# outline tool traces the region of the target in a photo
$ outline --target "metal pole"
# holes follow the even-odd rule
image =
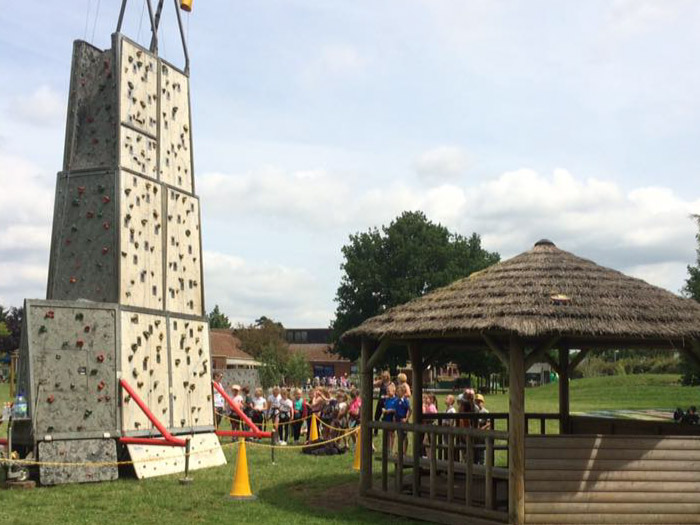
[[[121,8],[120,10],[117,27],[116,31],[118,34],[121,30],[122,25],[125,12],[126,5],[128,0],[122,0]]]
[[[156,34],[158,30],[164,2],[164,0],[159,0],[156,10],[155,19],[155,31],[152,36],[152,39],[150,45],[151,50],[154,45],[158,44],[155,42]]]
[[[278,442],[278,432],[275,430],[273,430],[271,438],[272,443],[271,452],[271,461],[274,466],[275,463],[275,449]]]
[[[180,484],[190,484],[193,480],[189,476],[189,465],[190,459],[191,441],[191,437],[186,438],[185,453],[185,467],[184,478],[179,480]]]
[[[187,45],[184,32],[183,27],[180,11],[178,4],[178,0],[174,0],[175,9],[179,28],[181,39],[185,60],[185,67],[184,71],[187,76],[189,76],[190,66],[189,68],[190,63]]]

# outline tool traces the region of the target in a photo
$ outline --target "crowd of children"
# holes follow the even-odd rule
[[[233,401],[259,428],[273,430],[277,433],[279,440],[278,444],[299,443],[302,439],[302,435],[311,436],[312,415],[316,416],[318,423],[317,431],[320,440],[326,440],[341,436],[358,425],[360,418],[361,397],[357,389],[347,383],[349,389],[322,387],[313,387],[306,392],[299,388],[284,388],[276,386],[270,389],[266,398],[262,388],[256,388],[251,396],[249,387],[236,384],[230,386],[231,397]],[[230,420],[232,428],[239,428],[240,419],[231,408],[226,406],[223,396],[215,391],[214,400],[217,428],[225,417]],[[349,439],[356,440],[356,434],[352,433],[340,441],[347,446]],[[221,383],[221,373],[216,373],[213,381]]]

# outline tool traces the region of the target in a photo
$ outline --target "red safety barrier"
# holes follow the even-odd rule
[[[186,441],[172,436],[165,426],[157,419],[143,401],[124,379],[120,379],[120,385],[137,404],[142,411],[148,418],[162,435],[164,439],[154,438],[140,438],[124,437],[120,438],[120,443],[129,444],[139,444],[165,446],[173,446],[186,447]]]
[[[8,440],[5,438],[0,438],[0,445],[5,446],[9,445],[8,444]]]
[[[218,436],[241,437],[247,437],[260,438],[264,437],[269,438],[272,436],[272,432],[262,432],[240,408],[235,402],[225,391],[220,385],[213,381],[212,383],[214,387],[222,396],[231,408],[248,427],[250,427],[251,431],[223,431],[217,430],[216,433]]]

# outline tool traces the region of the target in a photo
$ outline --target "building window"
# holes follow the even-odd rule
[[[318,377],[321,378],[334,376],[334,365],[313,365],[313,371],[314,377]]]

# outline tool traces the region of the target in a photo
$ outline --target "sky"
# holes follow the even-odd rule
[[[561,248],[679,293],[695,256],[697,227],[690,217],[700,211],[700,2],[689,0],[351,0],[194,0],[194,11],[184,17],[191,59],[191,88],[196,187],[201,198],[206,308],[218,304],[233,322],[250,322],[264,314],[290,327],[326,327],[333,317],[342,261],[341,249],[350,234],[387,224],[404,210],[423,210],[430,219],[464,235],[480,233],[485,247],[507,258],[527,250],[540,238],[549,238]],[[0,10],[0,221],[0,304],[20,306],[24,298],[45,298],[55,178],[62,161],[72,41],[79,38],[108,48],[119,10],[118,0],[33,0]],[[162,56],[183,65],[172,3],[167,1],[159,42]],[[149,39],[144,0],[129,0],[123,33],[144,44]]]

